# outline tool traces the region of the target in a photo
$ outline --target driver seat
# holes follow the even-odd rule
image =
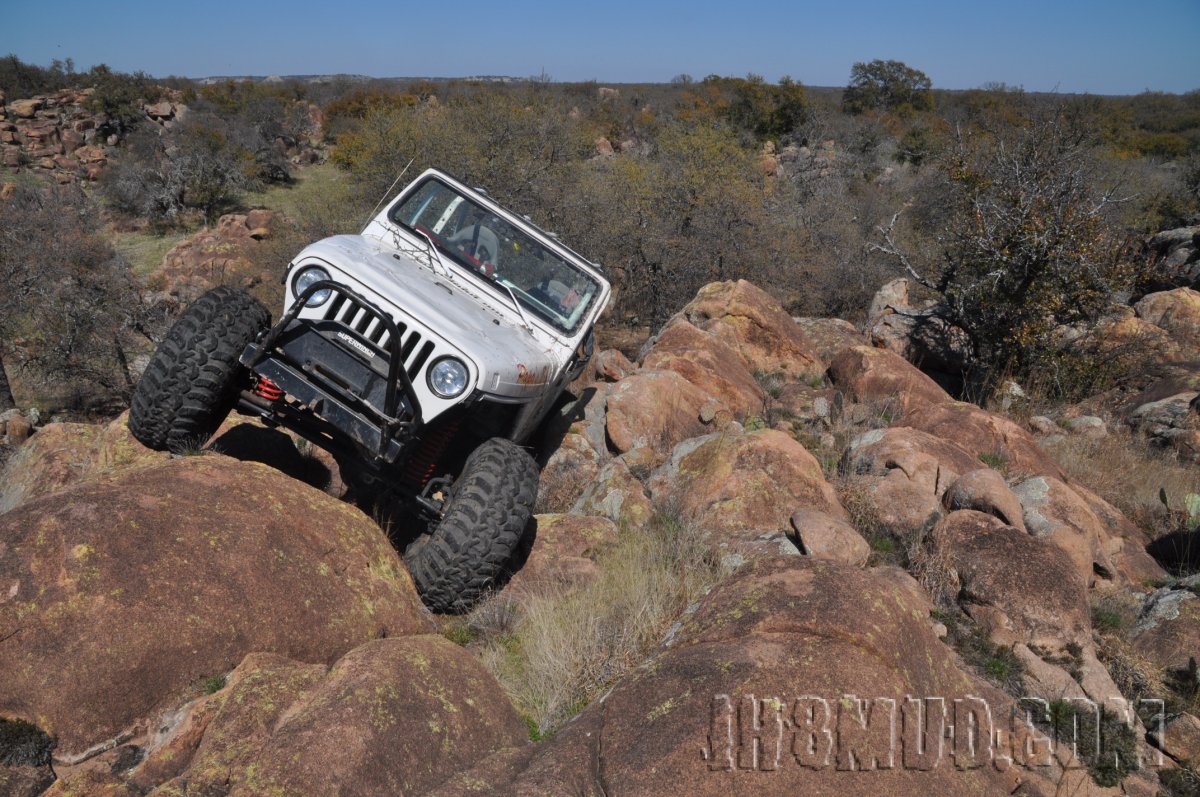
[[[450,243],[464,247],[464,251],[481,264],[489,263],[494,267],[499,267],[500,261],[500,240],[497,234],[489,228],[480,224],[475,224],[464,228],[458,232],[449,239]]]

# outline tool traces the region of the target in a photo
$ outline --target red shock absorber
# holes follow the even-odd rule
[[[269,401],[277,401],[283,398],[284,392],[278,385],[268,378],[258,375],[253,389],[253,393]]]
[[[439,425],[437,429],[427,434],[420,446],[406,461],[401,471],[402,481],[414,491],[422,489],[435,474],[435,470],[440,459],[448,444],[457,432],[459,425],[458,418]]]

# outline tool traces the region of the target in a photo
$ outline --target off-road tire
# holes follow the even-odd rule
[[[518,547],[531,515],[537,493],[539,474],[537,464],[528,452],[507,439],[492,438],[479,445],[466,461],[461,474],[455,481],[442,519],[429,536],[417,540],[405,551],[405,559],[423,602],[433,611],[443,613],[465,613],[493,585]]]
[[[234,405],[238,391],[247,384],[248,374],[238,360],[245,348],[270,322],[269,312],[261,303],[241,290],[221,286],[207,292],[188,307],[156,349],[133,394],[128,425],[133,436],[149,448],[177,452],[202,445],[220,425]]]

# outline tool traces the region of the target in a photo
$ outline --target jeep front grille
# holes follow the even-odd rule
[[[336,321],[353,330],[383,351],[387,351],[390,344],[390,333],[375,313],[344,294],[335,291],[334,297],[324,315],[325,320]],[[430,340],[422,341],[419,331],[415,329],[410,330],[404,322],[393,318],[400,338],[400,353],[410,379],[416,378],[434,350],[434,345]]]

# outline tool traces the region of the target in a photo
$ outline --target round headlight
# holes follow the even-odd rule
[[[293,284],[293,293],[298,298],[308,287],[317,282],[330,279],[330,275],[325,269],[318,267],[309,267],[300,271],[295,278]],[[316,291],[310,296],[306,304],[307,307],[317,307],[328,301],[332,292],[329,288]]]
[[[468,371],[465,365],[457,359],[451,358],[445,358],[435,362],[428,372],[428,383],[431,390],[438,396],[442,398],[454,398],[462,394],[468,384]]]

